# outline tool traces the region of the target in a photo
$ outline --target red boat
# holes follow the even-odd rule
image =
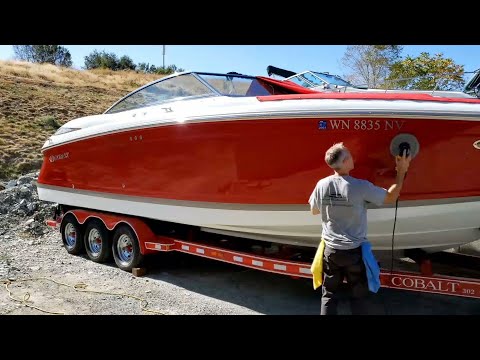
[[[369,238],[374,249],[390,249],[395,221],[395,248],[400,249],[417,248],[434,251],[453,247],[480,239],[480,100],[471,95],[438,96],[422,93],[320,92],[302,87],[291,82],[231,73],[225,74],[186,72],[163,78],[138,89],[118,101],[102,114],[72,120],[61,127],[42,147],[44,159],[37,185],[40,199],[72,207],[105,211],[194,226],[204,231],[287,244],[317,247],[321,232],[320,219],[309,213],[308,198],[317,181],[332,173],[323,160],[326,149],[336,142],[344,142],[355,157],[355,168],[351,174],[387,188],[395,181],[394,157],[406,143],[414,156],[398,205],[398,213],[395,220],[395,207],[369,209]]]

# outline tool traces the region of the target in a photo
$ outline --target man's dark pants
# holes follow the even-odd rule
[[[345,277],[351,291],[351,309],[353,315],[368,314],[367,302],[367,298],[369,294],[368,281],[366,275],[366,270],[362,256],[361,246],[350,250],[339,250],[325,245],[323,261],[323,277],[321,307],[321,315],[337,315],[338,292]]]

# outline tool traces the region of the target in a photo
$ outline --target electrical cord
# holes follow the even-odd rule
[[[394,275],[393,274],[394,260],[394,244],[396,225],[397,219],[398,207],[399,197],[397,197],[395,204],[395,209],[393,227],[392,232],[391,247],[390,276]],[[384,301],[384,305],[387,315],[391,315],[392,314],[389,308]],[[405,173],[404,177],[404,181],[406,179],[407,173]]]
[[[392,232],[391,249],[391,259],[390,274],[392,275],[393,272],[394,260],[393,254],[394,250],[394,240],[396,224],[397,220],[398,204],[398,198],[397,198],[395,206],[395,210],[393,228]]]
[[[78,292],[92,293],[126,297],[134,299],[140,301],[141,310],[150,313],[162,315],[166,315],[166,313],[160,311],[149,309],[147,308],[148,304],[147,300],[136,296],[124,293],[119,293],[107,291],[86,290],[87,284],[83,283],[79,283],[72,285],[60,282],[49,278],[43,277],[34,278],[13,280],[5,280],[0,282],[0,283],[4,285],[10,299],[14,301],[18,302],[27,307],[49,314],[54,314],[63,315],[66,313],[52,311],[41,308],[28,303],[30,297],[30,293],[28,292],[25,293],[22,298],[17,298],[13,296],[13,293],[9,287],[12,283],[17,282],[36,281],[41,280],[45,280],[53,282],[59,285],[67,287],[72,289]]]

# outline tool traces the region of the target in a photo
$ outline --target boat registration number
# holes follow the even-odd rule
[[[328,120],[319,120],[318,125],[318,130],[345,130],[368,131],[377,131],[400,130],[404,125],[405,121],[397,120],[380,120],[358,119],[330,119]]]

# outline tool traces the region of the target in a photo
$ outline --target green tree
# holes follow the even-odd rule
[[[166,67],[160,66],[162,67],[157,67],[155,72],[158,74],[170,75],[176,72],[182,72],[185,70],[181,68],[177,68],[177,66],[175,65],[170,65]]]
[[[464,66],[456,64],[451,58],[444,58],[442,52],[433,56],[426,52],[422,52],[418,57],[412,57],[408,56],[404,59],[395,63],[392,65],[390,74],[387,80],[399,88],[411,90],[456,90],[460,89],[464,86],[465,82],[463,77],[464,73]]]
[[[71,55],[68,49],[62,46],[58,45],[13,45],[14,54],[15,58],[20,60],[38,63],[48,63],[60,66],[71,67],[72,65]]]
[[[185,70],[181,68],[177,68],[177,66],[175,65],[170,65],[166,67],[161,66],[157,67],[153,64],[151,65],[148,63],[139,63],[137,67],[137,70],[141,72],[155,74],[169,75],[174,73],[177,72],[181,72],[185,71]]]
[[[84,65],[85,69],[89,70],[99,68],[105,68],[110,69],[115,71],[119,69],[119,60],[115,53],[108,53],[105,51],[100,52],[95,50],[84,58]]]
[[[135,64],[131,58],[125,55],[121,57],[118,62],[118,70],[134,70],[136,69],[136,65]]]
[[[137,70],[141,72],[148,73],[156,73],[157,71],[157,69],[155,65],[151,65],[148,63],[139,63],[137,67]]]
[[[398,45],[353,45],[347,47],[346,51],[341,61],[342,65],[351,71],[344,77],[354,84],[362,85],[366,85],[370,88],[380,87],[388,76],[391,65],[397,61],[400,57],[403,47]]]

